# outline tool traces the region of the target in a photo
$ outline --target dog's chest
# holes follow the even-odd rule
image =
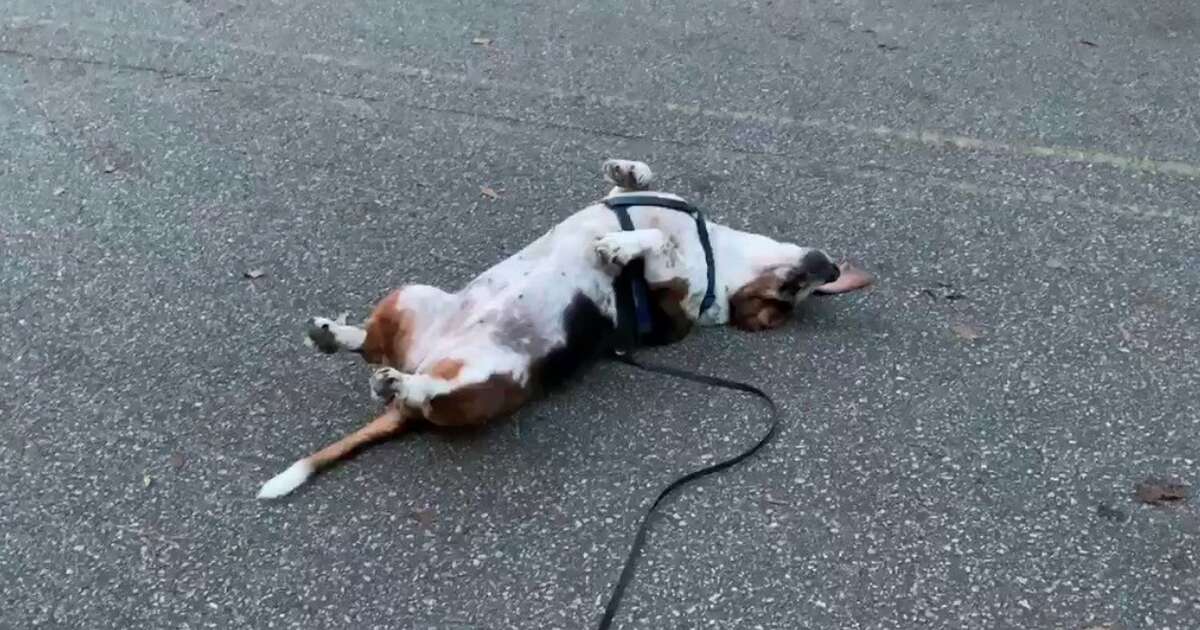
[[[594,265],[583,253],[588,242],[578,236],[563,235],[566,242],[545,242],[545,237],[483,273],[463,289],[461,309],[448,325],[448,334],[485,335],[493,342],[521,354],[536,357],[563,343],[566,337],[565,318],[568,309],[581,295],[593,302],[602,313],[615,319],[616,312],[610,277]]]

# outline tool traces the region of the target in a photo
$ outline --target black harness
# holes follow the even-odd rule
[[[758,387],[737,381],[706,375],[668,366],[642,363],[634,357],[634,350],[641,345],[653,345],[656,339],[648,287],[644,277],[644,261],[640,258],[628,263],[614,281],[618,315],[618,343],[613,355],[616,359],[644,371],[668,375],[700,384],[748,393],[765,401],[769,408],[770,428],[751,446],[738,454],[688,473],[674,480],[659,493],[654,502],[646,511],[636,531],[620,575],[614,585],[598,628],[604,630],[610,628],[626,588],[632,580],[637,562],[649,530],[650,518],[662,502],[676,490],[694,480],[731,467],[755,454],[773,438],[780,423],[780,411],[772,399]],[[715,301],[715,264],[707,227],[702,214],[698,208],[680,200],[649,195],[622,195],[605,199],[604,203],[616,214],[623,230],[630,231],[635,229],[628,212],[629,206],[650,206],[667,208],[687,213],[695,219],[699,239],[704,252],[707,269],[707,289],[698,311],[700,317]]]
[[[627,264],[613,282],[617,302],[618,328],[620,332],[622,349],[627,351],[639,345],[657,345],[658,341],[654,334],[649,291],[644,275],[644,261],[639,258]],[[623,195],[604,199],[604,203],[616,214],[623,231],[631,231],[635,229],[627,208],[633,206],[649,206],[666,208],[686,213],[694,218],[707,269],[707,284],[706,291],[699,308],[698,317],[703,315],[715,301],[715,263],[706,223],[700,209],[682,200],[649,195]]]

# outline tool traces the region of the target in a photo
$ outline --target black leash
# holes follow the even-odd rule
[[[654,342],[656,338],[649,290],[643,276],[644,260],[637,259],[627,264],[614,281],[614,290],[618,315],[617,324],[616,350],[612,353],[613,358],[643,371],[667,375],[700,384],[748,393],[761,399],[767,404],[770,414],[770,427],[752,446],[736,455],[688,473],[674,480],[661,491],[641,519],[619,577],[609,597],[604,614],[598,626],[599,630],[608,630],[618,610],[625,591],[632,579],[650,528],[650,519],[664,500],[675,491],[694,480],[729,468],[754,455],[774,437],[780,423],[780,412],[775,402],[758,387],[741,382],[663,365],[642,363],[633,356],[634,349],[641,345]],[[689,214],[695,220],[698,238],[705,257],[707,287],[698,311],[701,316],[715,301],[715,262],[706,224],[701,210],[685,201],[653,195],[618,195],[603,200],[617,216],[623,231],[636,229],[627,209],[633,206],[653,206],[667,208]]]
[[[767,404],[771,421],[768,430],[749,448],[734,456],[688,473],[674,480],[660,492],[652,505],[646,510],[637,529],[620,575],[609,597],[604,614],[598,626],[598,630],[608,630],[618,610],[625,591],[634,576],[636,566],[650,528],[650,518],[666,497],[693,480],[730,468],[755,454],[773,438],[780,424],[780,410],[769,395],[756,386],[733,380],[701,374],[665,365],[643,363],[637,360],[630,351],[614,353],[615,359],[644,371],[662,374],[701,384],[743,392],[758,397]]]

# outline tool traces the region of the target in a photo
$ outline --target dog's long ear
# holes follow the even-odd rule
[[[843,263],[839,265],[840,274],[836,281],[816,287],[812,293],[816,295],[829,295],[846,293],[868,287],[874,283],[874,276],[847,263]]]
[[[774,273],[766,273],[737,290],[729,299],[730,315],[730,323],[740,329],[750,331],[759,331],[778,327],[786,321],[792,310],[792,298],[780,294],[784,281]]]

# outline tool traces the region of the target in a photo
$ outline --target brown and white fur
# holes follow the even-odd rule
[[[377,367],[370,379],[371,395],[386,401],[385,412],[361,429],[297,462],[261,486],[260,499],[288,495],[315,473],[366,444],[401,433],[414,421],[446,427],[475,426],[510,413],[543,388],[565,377],[605,349],[615,330],[616,308],[613,280],[624,264],[641,257],[651,294],[656,333],[661,343],[681,338],[695,325],[729,325],[752,331],[774,328],[784,323],[796,303],[814,292],[841,293],[869,285],[866,273],[836,264],[823,252],[708,222],[716,273],[716,301],[701,317],[697,314],[707,286],[705,260],[694,221],[688,214],[659,207],[635,206],[628,209],[636,229],[623,232],[613,211],[598,201],[580,210],[517,253],[489,269],[454,294],[428,285],[406,285],[381,300],[362,328],[323,318],[313,318],[309,337],[327,352],[342,350],[360,353],[367,363]],[[634,192],[678,199],[669,193],[647,192],[653,175],[645,163],[609,159],[602,168],[615,196]]]

